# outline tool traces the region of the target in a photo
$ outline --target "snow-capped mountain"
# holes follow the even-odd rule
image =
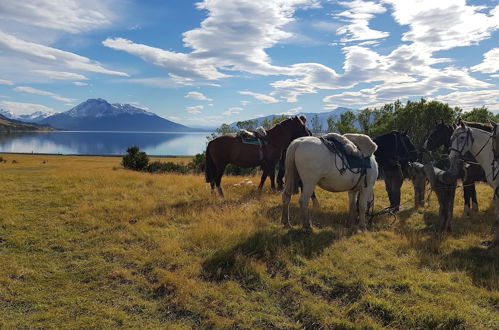
[[[35,123],[39,122],[48,117],[54,115],[54,113],[52,112],[37,111],[29,114],[22,114],[18,115],[13,113],[10,111],[4,109],[0,109],[0,114],[9,119],[21,121],[31,123]]]
[[[105,99],[90,99],[65,112],[53,115],[40,121],[41,124],[49,125],[56,128],[66,130],[105,131],[167,131],[174,132],[195,131],[188,127],[168,120],[160,117],[153,113],[133,106],[128,104],[110,104]]]
[[[90,99],[78,105],[66,112],[67,115],[75,118],[92,117],[96,118],[116,116],[124,114],[134,115],[141,114],[149,116],[156,116],[154,113],[135,107],[129,104],[118,104],[120,103],[112,104],[108,103],[106,100],[98,98],[99,99]]]

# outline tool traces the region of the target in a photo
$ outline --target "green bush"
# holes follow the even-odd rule
[[[127,149],[127,154],[123,158],[122,165],[126,168],[139,171],[146,170],[149,162],[149,158],[145,152],[139,151],[139,146],[132,146]]]
[[[187,165],[189,169],[190,170],[195,173],[199,173],[204,172],[206,164],[206,154],[207,153],[203,152],[199,154],[196,154],[188,165]]]
[[[168,172],[187,173],[189,169],[188,170],[188,166],[171,162],[166,162],[154,161],[147,166],[147,171],[152,173],[159,172],[161,173]]]

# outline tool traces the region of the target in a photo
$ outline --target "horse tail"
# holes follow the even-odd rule
[[[297,193],[298,191],[299,180],[300,180],[298,171],[296,167],[295,160],[295,154],[296,150],[299,145],[298,141],[294,139],[288,147],[286,154],[285,163],[285,193],[291,195]]]
[[[211,155],[210,150],[211,141],[210,141],[207,146],[206,153],[205,158],[206,156],[205,173],[205,179],[207,183],[210,183],[214,181],[215,164]]]

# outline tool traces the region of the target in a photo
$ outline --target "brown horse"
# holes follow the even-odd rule
[[[221,136],[209,142],[206,151],[206,165],[205,170],[206,182],[210,183],[212,191],[217,188],[219,195],[223,198],[223,193],[220,184],[226,165],[230,163],[242,167],[252,167],[261,166],[263,171],[260,183],[258,188],[262,189],[264,183],[267,177],[270,176],[271,184],[271,188],[275,190],[275,167],[277,162],[281,156],[282,151],[296,138],[310,135],[305,125],[299,117],[296,116],[285,120],[266,131],[266,141],[261,146],[257,145],[243,143],[240,137],[233,135],[227,135]]]

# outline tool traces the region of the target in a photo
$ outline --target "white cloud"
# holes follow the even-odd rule
[[[491,89],[489,90],[465,91],[458,91],[454,92],[444,95],[440,95],[432,97],[432,99],[442,102],[447,103],[452,106],[457,106],[462,108],[465,110],[471,110],[476,107],[481,107],[482,105],[486,107],[490,110],[499,110],[499,90],[495,89]]]
[[[201,113],[201,110],[205,107],[202,105],[199,105],[195,106],[190,106],[186,107],[187,112],[193,114],[197,114]]]
[[[81,82],[77,81],[72,83],[75,85],[78,86],[88,86],[88,83],[84,82]]]
[[[409,25],[409,31],[403,34],[402,40],[417,43],[422,47],[426,47],[435,50],[443,50],[461,46],[477,45],[481,40],[489,38],[492,32],[499,28],[499,5],[488,12],[482,7],[467,5],[465,0],[416,0],[412,1],[396,0],[381,0],[384,2],[392,5],[394,10],[393,16],[399,25]]]
[[[341,42],[361,41],[385,38],[389,36],[389,33],[372,29],[369,26],[369,22],[376,14],[380,14],[386,12],[386,9],[381,4],[370,1],[354,0],[355,1],[340,2],[341,6],[347,7],[347,11],[342,12],[334,16],[350,21],[348,25],[344,25],[337,29],[337,34],[347,36],[340,39]]]
[[[56,100],[63,102],[70,103],[76,101],[73,99],[64,97],[52,92],[41,90],[26,86],[19,86],[14,88],[14,90],[18,92],[22,92],[39,95],[44,96],[48,96]]]
[[[14,83],[12,81],[3,79],[0,79],[0,85],[14,85]]]
[[[210,61],[202,59],[196,59],[189,54],[168,51],[158,48],[136,43],[126,39],[120,38],[108,38],[102,42],[104,46],[118,50],[122,50],[134,55],[138,56],[147,62],[166,70],[170,76],[177,76],[181,78],[191,79],[202,79],[215,80],[228,76],[219,72],[214,65],[209,63]]]
[[[20,39],[15,36],[0,31],[0,50],[3,54],[0,57],[7,61],[11,58],[21,57],[33,65],[38,66],[60,67],[75,70],[92,72],[112,75],[125,76],[129,75],[125,73],[104,68],[101,64],[86,57],[47,46],[27,41]],[[57,70],[48,70],[52,72]]]
[[[274,66],[265,50],[293,36],[290,32],[285,31],[285,26],[294,20],[293,15],[297,7],[305,8],[316,5],[317,0],[278,0],[274,1],[260,0],[249,1],[241,0],[228,1],[224,0],[206,0],[197,4],[198,9],[208,10],[208,17],[202,22],[200,27],[183,33],[183,43],[193,51],[189,53],[184,53],[169,51],[141,44],[122,38],[109,38],[103,41],[104,46],[124,51],[140,57],[145,61],[166,70],[168,74],[188,79],[199,79],[216,80],[230,76],[218,70],[242,71],[262,75],[285,74],[291,72],[290,68]]]
[[[230,116],[234,114],[238,114],[239,113],[244,109],[240,107],[231,107],[224,112],[223,111],[223,115]]]
[[[246,100],[241,100],[240,103],[241,105],[245,106],[251,103],[250,101]]]
[[[0,107],[6,110],[18,115],[25,114],[30,114],[37,111],[47,112],[52,113],[57,111],[54,109],[43,105],[30,103],[21,102],[7,101],[0,101]]]
[[[38,69],[40,70],[34,70],[32,71],[40,74],[47,78],[57,80],[87,80],[89,79],[85,76],[81,74],[69,72],[57,71],[48,70],[44,70]]]
[[[484,58],[483,62],[470,68],[473,71],[477,71],[485,73],[494,73],[498,71],[499,71],[499,48],[495,48],[483,54]]]
[[[116,8],[116,1],[110,1],[88,0],[84,1],[72,0],[55,1],[49,0],[24,0],[20,1],[0,1],[0,19],[11,22],[16,22],[25,25],[32,25],[38,27],[55,30],[60,30],[71,33],[76,33],[93,30],[110,25],[113,20],[116,16],[114,8]]]
[[[246,95],[251,96],[260,101],[263,103],[269,104],[270,103],[276,103],[280,101],[278,100],[272,96],[264,94],[251,92],[249,91],[239,91],[238,93],[242,95]]]
[[[298,106],[300,107],[296,107],[292,108],[285,112],[280,113],[280,115],[295,115],[304,109],[303,108],[302,106]]]
[[[205,96],[203,93],[195,91],[190,91],[183,97],[188,98],[201,101],[213,101],[213,100]]]

